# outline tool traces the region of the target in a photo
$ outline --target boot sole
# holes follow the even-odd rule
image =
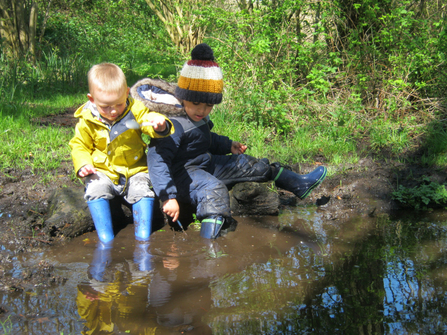
[[[327,174],[327,168],[324,167],[324,171],[322,175],[313,185],[309,187],[305,193],[301,196],[298,196],[298,198],[302,200],[306,198],[311,192],[312,190],[321,184],[324,180]]]

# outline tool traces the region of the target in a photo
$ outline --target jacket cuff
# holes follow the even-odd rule
[[[166,122],[166,127],[164,131],[154,131],[158,134],[162,136],[166,136],[170,134],[171,128],[171,124],[168,122]]]
[[[164,202],[171,199],[176,199],[176,194],[165,194],[167,195],[163,195],[159,197],[160,201],[163,202]]]

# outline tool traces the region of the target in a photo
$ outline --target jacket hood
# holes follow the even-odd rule
[[[142,101],[146,107],[153,111],[160,113],[168,117],[178,116],[186,114],[183,107],[174,95],[176,85],[172,84],[160,79],[145,78],[145,79],[140,80],[133,85],[130,90],[130,94],[134,99]]]

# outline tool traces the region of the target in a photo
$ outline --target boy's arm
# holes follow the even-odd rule
[[[77,176],[82,167],[89,165],[94,166],[92,158],[93,147],[94,147],[92,138],[83,128],[81,119],[76,126],[75,131],[74,137],[70,140],[69,145],[71,148],[71,154],[76,174]]]
[[[212,142],[212,144],[210,148],[210,153],[216,155],[225,155],[231,153],[232,153],[232,141],[226,136],[219,135],[215,133],[211,132]]]
[[[148,149],[148,166],[150,178],[155,192],[162,202],[164,202],[169,199],[175,199],[177,195],[177,190],[171,170],[173,160],[175,157],[179,148],[183,134],[183,129],[179,123],[175,120],[172,120],[176,130],[174,134],[168,137],[162,138],[152,138]]]
[[[227,136],[219,135],[211,131],[210,133],[211,137],[211,143],[212,143],[209,149],[210,153],[216,155],[225,155],[231,153],[232,153],[232,142]],[[213,122],[210,120],[208,120],[208,125],[210,130],[212,130],[214,126]]]

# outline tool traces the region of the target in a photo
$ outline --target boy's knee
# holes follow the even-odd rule
[[[109,200],[114,198],[115,195],[113,189],[110,184],[111,182],[104,178],[101,178],[98,174],[87,176],[85,186],[85,193],[84,198],[86,201],[90,201],[95,200],[101,198]]]
[[[247,155],[239,155],[238,160],[238,164],[239,168],[243,171],[249,171],[249,176],[254,176],[263,177],[269,179],[271,175],[271,169],[269,161],[267,158],[258,159],[254,157]]]
[[[221,215],[227,217],[231,216],[230,203],[229,193],[227,188],[224,183],[219,182],[213,185],[213,187],[208,187],[199,200],[197,208],[197,216],[199,219],[207,217],[211,215]]]

